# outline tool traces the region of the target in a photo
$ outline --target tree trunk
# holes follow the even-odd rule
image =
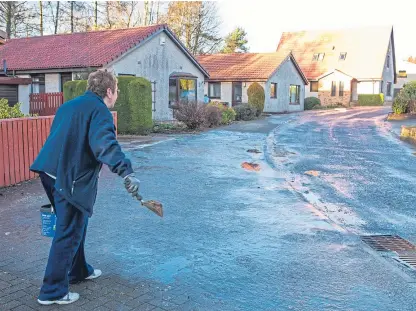
[[[55,21],[54,30],[54,34],[57,34],[58,30],[59,16],[59,11],[60,3],[61,2],[57,1],[56,14]]]
[[[160,6],[159,8],[160,4],[160,1],[157,1],[157,5],[156,20],[157,25],[159,22],[159,10]]]
[[[43,6],[42,1],[39,1],[40,15],[40,35],[43,36]]]
[[[95,1],[95,6],[94,17],[95,24],[94,26],[96,31],[98,28],[98,21],[97,23],[98,19],[98,1]]]
[[[71,33],[75,32],[74,31],[74,1],[71,1],[71,11],[70,15],[71,27]]]
[[[149,9],[148,1],[144,1],[145,17],[145,24],[144,24],[145,26],[148,25]]]
[[[6,23],[6,35],[9,40],[11,37],[11,30],[13,14],[12,10],[13,8],[13,2],[7,2]]]

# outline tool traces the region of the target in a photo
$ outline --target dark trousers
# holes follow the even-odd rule
[[[55,300],[63,297],[69,292],[69,282],[74,283],[83,280],[93,273],[93,269],[86,261],[84,251],[84,245],[88,222],[88,216],[65,200],[54,188],[55,180],[42,172],[40,178],[46,193],[51,203],[54,207],[57,218],[55,236],[53,238],[42,286],[39,297],[40,300]]]

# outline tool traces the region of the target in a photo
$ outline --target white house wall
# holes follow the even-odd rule
[[[384,93],[385,99],[387,101],[392,101],[393,97],[394,85],[394,71],[393,60],[394,62],[393,55],[391,38],[390,40],[388,50],[386,56],[386,58],[382,75],[383,84],[383,88],[381,91],[380,84],[378,90],[380,90],[380,92]],[[391,96],[387,96],[387,82],[391,82]],[[387,65],[388,55],[390,56],[389,59],[389,68],[387,68]]]
[[[283,112],[304,111],[305,84],[301,76],[292,61],[289,59],[283,62],[279,69],[274,74],[267,82],[265,86],[265,94],[266,98],[264,111],[274,113]],[[289,105],[289,91],[290,85],[300,85],[300,105]],[[277,83],[277,98],[270,98],[270,89],[271,83]]]
[[[359,81],[357,84],[357,93],[360,94],[379,94],[380,92],[380,82],[378,81]],[[386,92],[386,85],[384,85],[384,92]],[[393,90],[393,85],[392,88]]]
[[[309,83],[306,87],[305,85],[305,98],[310,97],[314,97],[318,98],[319,92],[311,92],[310,89],[310,84],[312,82],[309,82]]]
[[[112,64],[111,66],[114,70],[116,74],[133,74],[139,77],[144,77],[152,82],[156,80],[155,109],[153,113],[153,119],[158,120],[173,120],[172,109],[168,108],[169,100],[169,76],[174,72],[185,72],[190,73],[197,77],[197,100],[202,102],[204,95],[204,75],[200,70],[173,41],[163,32],[143,44]],[[161,46],[160,41],[161,36],[165,38],[165,44]]]

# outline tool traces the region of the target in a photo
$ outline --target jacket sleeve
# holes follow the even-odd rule
[[[93,112],[88,133],[89,145],[96,159],[100,162],[107,165],[113,173],[115,173],[124,178],[126,176],[133,173],[131,162],[125,155],[121,149],[116,137],[112,114],[104,105],[98,108]]]

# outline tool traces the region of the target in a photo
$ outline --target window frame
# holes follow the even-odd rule
[[[407,71],[405,70],[399,70],[398,74],[398,78],[407,78]]]
[[[331,84],[331,97],[335,97],[337,92],[336,91],[336,83],[337,85],[336,81],[332,81]]]
[[[276,99],[277,97],[277,83],[275,82],[271,82],[270,87],[270,98]],[[274,85],[274,89],[272,93],[272,88]]]
[[[208,82],[208,97],[211,99],[221,99],[221,82]],[[211,94],[211,90],[210,86],[213,85],[219,85],[219,96],[215,96]]]
[[[36,94],[41,94],[46,93],[46,77],[45,73],[42,73],[38,74],[31,74],[32,84],[32,88],[31,92],[34,93],[33,90],[33,86],[36,85],[38,86],[38,93]],[[42,88],[42,92],[41,90]]]
[[[197,78],[183,76],[180,76],[171,78],[170,76],[169,81],[169,103],[168,105],[170,109],[174,104],[179,102],[180,100],[180,80],[193,80],[195,85],[195,100],[197,103],[197,94],[198,90],[197,83]],[[176,96],[175,103],[172,103],[172,101],[170,97],[170,84],[171,80],[175,80],[176,82]]]
[[[343,97],[344,95],[344,81],[339,81],[339,88],[338,92],[340,97]]]
[[[289,104],[292,105],[300,105],[300,91],[301,93],[300,85],[296,85],[290,84],[289,89]],[[292,87],[296,87],[295,103],[291,101],[292,96],[291,96],[292,94],[291,89],[292,91]]]
[[[61,72],[60,75],[60,89],[62,93],[64,89],[63,88],[65,83],[69,81],[72,81],[72,72]],[[70,74],[70,80],[64,79],[64,77],[68,77]],[[64,80],[68,80],[66,81],[64,83]]]
[[[392,96],[391,93],[392,86],[392,82],[388,82],[386,83],[387,87],[386,92],[386,96],[392,97],[390,96]]]
[[[319,92],[319,81],[310,81],[310,92]],[[312,86],[314,83],[317,87],[315,91]]]

